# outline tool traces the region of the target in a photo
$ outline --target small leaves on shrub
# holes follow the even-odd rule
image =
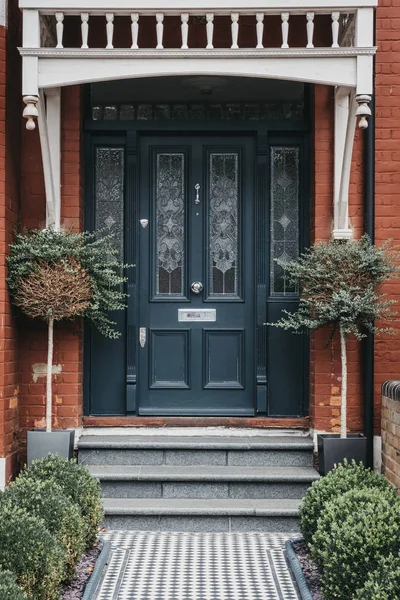
[[[28,598],[24,591],[17,584],[15,575],[9,571],[0,571],[0,596],[1,600],[28,600]]]
[[[74,460],[70,460],[54,455],[50,455],[47,457],[33,462],[31,466],[22,471],[19,479],[32,478],[44,481],[55,481],[62,489],[64,494],[79,506],[86,525],[85,538],[87,548],[95,542],[98,531],[104,516],[101,498],[100,482],[92,476],[86,468]]]
[[[344,463],[338,465],[324,477],[313,483],[311,487],[307,490],[305,497],[300,508],[300,526],[301,532],[306,542],[310,543],[317,529],[319,518],[323,514],[326,504],[350,490],[364,487],[373,488],[383,491],[392,488],[384,476],[375,473],[361,464],[356,464],[353,460],[351,464],[344,460]]]
[[[284,269],[288,280],[300,287],[300,301],[297,311],[293,313],[283,310],[284,317],[271,325],[299,333],[328,325],[334,327],[339,326],[346,336],[351,333],[360,339],[366,336],[365,331],[390,333],[390,329],[380,327],[375,322],[382,319],[392,319],[395,315],[393,308],[396,301],[387,299],[379,288],[382,282],[395,276],[399,269],[400,256],[398,251],[390,247],[388,242],[379,247],[374,246],[368,236],[364,235],[361,239],[319,242],[299,256],[297,260],[287,262],[277,261]]]
[[[0,506],[0,569],[9,570],[15,573],[19,585],[25,591],[29,598],[36,600],[60,600],[60,585],[65,575],[65,553],[60,543],[47,529],[43,520],[28,513],[23,509],[4,504]]]
[[[0,506],[4,504],[22,508],[34,516],[42,518],[49,532],[57,538],[63,547],[66,554],[66,569],[65,578],[72,577],[77,562],[83,552],[86,542],[85,536],[86,532],[86,526],[79,507],[74,502],[64,495],[62,488],[53,480],[46,481],[32,478],[17,478],[17,480],[7,486],[4,493],[0,498]]]
[[[364,586],[358,590],[355,596],[355,600],[396,600],[400,599],[400,556],[395,556],[391,555],[388,557],[384,557],[380,560],[376,569],[368,574]]]
[[[400,498],[394,488],[385,490],[363,488],[352,490],[325,505],[324,512],[318,522],[318,527],[310,546],[312,558],[322,570],[322,588],[324,600],[349,599],[354,597],[355,592],[365,584],[370,573],[376,570],[382,557],[388,557],[392,554],[398,555],[400,551]]]
[[[127,295],[123,290],[126,279],[123,275],[124,269],[132,265],[123,265],[118,257],[119,252],[113,235],[105,235],[104,231],[76,233],[47,229],[45,230],[26,230],[23,234],[17,233],[14,243],[10,245],[10,255],[7,259],[8,271],[7,283],[14,302],[29,316],[48,320],[47,316],[56,315],[56,320],[82,315],[86,318],[106,337],[117,338],[122,334],[115,329],[116,323],[110,319],[110,311],[125,310]],[[65,293],[65,282],[68,277],[70,288],[75,287],[71,298]],[[35,289],[40,289],[40,302],[36,301],[33,295]],[[49,278],[54,280],[53,288],[49,283]],[[55,288],[56,282],[59,288],[57,294]]]

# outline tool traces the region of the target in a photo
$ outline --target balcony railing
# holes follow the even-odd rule
[[[133,50],[148,49],[164,50],[165,38],[169,34],[168,27],[180,30],[180,45],[176,47],[184,51],[194,47],[199,48],[199,44],[190,45],[189,40],[191,21],[196,20],[197,38],[204,37],[205,42],[203,47],[208,50],[214,49],[215,39],[219,48],[224,47],[234,50],[239,50],[239,35],[242,19],[245,19],[246,39],[255,38],[255,49],[272,48],[290,49],[289,36],[292,16],[290,12],[259,12],[252,14],[232,11],[229,15],[212,12],[193,15],[186,11],[177,16],[167,11],[157,12],[152,15],[148,12],[131,12],[130,14],[106,12],[101,17],[96,10],[94,17],[97,37],[101,36],[103,27],[106,42],[105,49],[110,50],[114,49],[115,39],[115,17],[120,18],[120,29],[124,31],[126,40],[129,26],[129,48]],[[80,39],[76,46],[82,49],[89,49],[89,38],[92,16],[91,12],[82,12],[77,15],[58,11],[51,15],[43,15],[41,46],[53,46],[58,49],[63,49],[65,36],[70,26],[76,33],[76,21],[70,18],[74,16],[80,18]],[[328,34],[326,17],[322,25],[324,41],[320,46],[335,48],[342,46],[354,46],[354,21],[356,13],[343,13],[334,10],[327,17],[331,20]],[[327,16],[326,12],[304,11],[296,11],[295,33],[297,38],[304,38],[304,48],[314,49],[314,33],[317,16]],[[230,29],[229,45],[224,46],[218,29],[227,31],[227,24]],[[141,36],[145,43],[139,44],[141,19],[146,19],[146,36]],[[146,43],[146,39],[156,38],[154,47]],[[204,36],[199,31],[199,26],[204,28]],[[303,16],[303,25],[299,21],[299,16]],[[304,35],[298,30],[304,27]],[[165,16],[173,18],[166,22]],[[150,27],[154,28],[154,36]],[[103,18],[102,24],[98,18]],[[280,31],[277,36],[277,27]],[[153,20],[152,26],[149,19]]]

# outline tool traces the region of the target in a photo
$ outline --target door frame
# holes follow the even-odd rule
[[[89,118],[87,109],[84,125],[85,163],[85,200],[84,213],[85,229],[92,230],[94,221],[94,148],[100,144],[124,146],[126,159],[125,176],[125,211],[124,218],[125,234],[124,239],[125,263],[138,264],[139,250],[138,232],[139,228],[138,200],[139,196],[139,144],[141,136],[161,135],[223,134],[255,136],[255,197],[256,241],[255,245],[256,313],[256,379],[255,416],[285,417],[290,415],[268,414],[268,358],[267,343],[268,333],[266,325],[268,305],[280,300],[269,296],[269,277],[270,231],[267,218],[271,212],[269,186],[269,155],[271,145],[297,144],[300,148],[300,224],[299,241],[300,249],[310,245],[310,184],[311,166],[309,162],[311,149],[311,116],[308,90],[305,100],[305,121],[187,121],[183,122],[169,121],[94,121]],[[129,296],[126,318],[126,349],[125,354],[126,376],[126,412],[111,414],[121,416],[137,414],[137,369],[138,335],[137,331],[139,314],[136,299],[137,280],[136,267],[127,271],[127,289]],[[91,335],[89,326],[84,327],[84,415],[93,415],[90,381],[91,373]],[[297,412],[291,417],[302,417],[307,415],[309,400],[309,338],[305,334],[302,338],[303,373],[302,398],[299,402]],[[257,245],[264,244],[264,253],[257,251]],[[289,304],[299,302],[293,298]]]

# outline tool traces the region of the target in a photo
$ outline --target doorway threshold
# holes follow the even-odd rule
[[[94,428],[94,433],[105,434],[105,428],[116,430],[116,435],[132,435],[134,429],[136,435],[145,435],[151,431],[152,435],[172,434],[172,430],[181,435],[192,435],[211,434],[213,429],[217,435],[274,435],[291,434],[307,435],[310,427],[310,422],[308,418],[286,417],[252,417],[248,418],[232,417],[146,417],[124,416],[85,416],[83,420],[83,426],[85,430],[85,434],[89,434],[89,429]]]

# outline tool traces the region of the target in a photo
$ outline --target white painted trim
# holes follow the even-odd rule
[[[380,436],[374,436],[373,440],[374,454],[374,471],[378,473],[381,473],[382,465],[382,437]]]
[[[0,491],[3,491],[5,487],[6,483],[6,459],[7,458],[4,457],[0,458]]]
[[[292,13],[308,11],[313,9],[322,12],[330,13],[334,10],[340,10],[344,12],[351,12],[358,8],[378,6],[378,0],[351,0],[347,2],[343,0],[296,0],[269,0],[267,7],[265,0],[251,0],[244,6],[243,0],[214,0],[210,2],[201,2],[201,0],[144,0],[142,7],[137,1],[133,7],[132,0],[114,0],[110,4],[109,0],[19,0],[20,9],[38,9],[43,12],[61,11],[65,13],[72,11],[78,13],[89,11],[99,11],[103,14],[110,9],[111,4],[113,12],[124,11],[129,15],[134,7],[136,12],[146,11],[159,12],[166,11],[170,14],[175,11],[179,14],[183,12],[195,12],[195,14],[203,14],[213,12],[214,14],[236,12],[247,12],[291,11]]]
[[[7,0],[0,0],[0,26],[2,26],[6,27],[7,25]]]
[[[242,60],[234,60],[221,54],[217,60],[205,60],[204,57],[188,58],[183,57],[171,58],[167,61],[150,59],[146,60],[142,57],[128,58],[117,60],[110,60],[95,58],[80,58],[44,59],[39,59],[38,74],[39,88],[59,87],[86,83],[130,78],[153,77],[178,75],[182,76],[205,75],[252,77],[297,81],[321,84],[354,87],[356,83],[356,57],[342,57],[335,59],[328,57],[320,58],[298,57],[277,60],[273,57],[249,58]]]
[[[165,49],[161,50],[153,49],[115,49],[109,50],[102,48],[91,48],[87,49],[77,48],[54,48],[44,47],[40,48],[24,46],[19,48],[21,56],[35,56],[48,59],[53,58],[72,58],[83,59],[87,58],[108,59],[132,58],[164,60],[174,58],[179,58],[184,60],[196,58],[208,59],[219,58],[239,59],[260,58],[267,58],[271,57],[280,59],[297,58],[307,58],[311,60],[318,58],[328,58],[341,60],[345,57],[366,56],[376,55],[377,47],[360,47],[320,48],[316,47],[311,49],[303,48],[292,48],[286,49],[276,48],[269,48],[215,49],[189,49],[183,53],[181,49]]]

